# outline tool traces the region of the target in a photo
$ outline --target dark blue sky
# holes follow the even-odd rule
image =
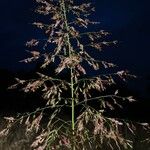
[[[101,22],[99,28],[109,30],[112,34],[112,38],[121,42],[115,48],[108,50],[105,54],[105,58],[109,59],[123,67],[128,69],[138,74],[143,75],[150,75],[150,60],[149,62],[150,50],[149,38],[150,32],[150,10],[149,8],[150,4],[149,0],[97,0],[93,0],[96,7],[96,12],[93,18]],[[8,0],[0,1],[0,7],[1,5],[0,14],[1,21],[0,26],[0,68],[5,68],[13,70],[17,70],[28,67],[18,61],[26,57],[26,54],[24,45],[26,41],[30,39],[37,34],[31,24],[35,18],[35,15],[33,15],[33,0],[14,0],[12,1]]]

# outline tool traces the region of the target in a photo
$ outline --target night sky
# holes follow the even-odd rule
[[[150,63],[149,59],[150,53],[150,37],[149,39],[150,31],[150,11],[149,7],[150,5],[150,1],[146,0],[93,0],[94,4],[96,7],[96,12],[92,19],[102,22],[99,26],[100,29],[104,29],[112,33],[112,38],[119,41],[119,44],[114,48],[110,48],[110,50],[107,50],[105,57],[111,61],[129,70],[133,73],[137,74],[141,78],[139,86],[143,86],[147,85],[150,79]],[[0,68],[11,70],[24,70],[28,69],[29,65],[25,65],[18,61],[26,57],[25,46],[24,46],[26,41],[39,35],[39,33],[35,32],[35,28],[33,28],[31,24],[36,18],[33,12],[34,4],[32,0],[15,0],[11,1],[9,0],[0,1],[0,7],[1,5],[0,14],[1,21],[0,26]]]

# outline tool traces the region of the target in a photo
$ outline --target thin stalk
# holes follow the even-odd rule
[[[72,134],[74,137],[75,123],[75,105],[74,90],[74,78],[73,69],[71,66],[70,70],[71,80],[70,84],[71,90],[71,97],[72,103],[71,101],[72,115]],[[68,50],[69,58],[72,54],[70,39],[69,32],[69,27],[66,14],[66,9],[64,0],[62,0],[62,4],[63,12],[65,23],[65,27],[67,31],[66,36],[68,48]],[[72,148],[72,150],[75,150],[75,146],[73,143]]]
[[[71,106],[72,110],[72,128],[73,134],[74,136],[75,122],[75,118],[74,120],[75,116],[75,107],[74,100],[75,102],[74,95],[74,85],[73,87],[74,83],[73,78],[73,72],[71,67],[71,94],[72,102]]]
[[[62,0],[62,6],[64,19],[65,27],[67,32],[66,35],[67,42],[68,48],[69,58],[71,55],[71,46],[69,32],[69,27],[67,19],[67,14],[66,16],[67,12],[66,14],[66,8],[64,0]]]

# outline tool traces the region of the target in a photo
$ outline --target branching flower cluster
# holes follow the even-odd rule
[[[28,63],[39,60],[42,60],[41,69],[46,68],[51,64],[55,64],[55,75],[53,76],[39,72],[37,72],[38,78],[26,80],[17,79],[17,83],[11,87],[12,89],[20,85],[25,92],[34,92],[38,90],[42,91],[43,97],[46,101],[46,104],[44,108],[39,108],[34,112],[15,119],[6,118],[9,122],[10,125],[0,133],[1,136],[6,135],[14,123],[19,122],[26,126],[26,134],[29,134],[29,132],[34,131],[38,134],[31,145],[31,149],[40,150],[50,149],[53,150],[57,149],[80,150],[99,149],[106,145],[112,149],[116,147],[117,150],[122,148],[127,149],[132,146],[132,141],[125,139],[120,131],[122,126],[126,126],[132,133],[134,129],[130,127],[129,123],[124,121],[105,117],[103,114],[106,108],[113,109],[113,105],[121,106],[118,101],[123,100],[135,101],[131,96],[127,97],[123,97],[119,96],[118,90],[109,95],[102,95],[107,88],[116,83],[115,78],[120,78],[124,81],[127,76],[130,76],[127,71],[119,71],[111,73],[103,74],[96,76],[88,76],[88,66],[95,70],[108,69],[117,66],[112,63],[96,59],[91,55],[100,53],[106,46],[117,44],[117,41],[105,41],[104,38],[110,34],[106,31],[102,30],[91,32],[88,31],[88,26],[100,24],[98,22],[94,22],[89,19],[89,15],[95,11],[90,2],[81,4],[81,2],[76,3],[72,0],[36,0],[38,6],[35,12],[41,15],[44,15],[49,18],[48,23],[39,22],[35,22],[32,24],[41,30],[45,33],[45,38],[41,39],[32,39],[25,44],[29,49],[27,52],[32,56],[21,61],[22,62]],[[59,117],[59,113],[64,107],[71,111],[71,118],[66,121],[61,117]],[[49,119],[46,125],[42,127],[41,122],[44,115],[44,111],[48,109],[52,109],[53,113],[49,115]],[[99,105],[99,109],[97,110],[93,107],[89,105],[89,102],[97,103]],[[69,72],[67,79],[63,79],[59,76],[65,72]],[[93,97],[92,90],[100,92],[99,96]],[[75,117],[75,112],[77,107],[81,108],[80,113]],[[113,104],[108,102],[108,98],[113,100]]]

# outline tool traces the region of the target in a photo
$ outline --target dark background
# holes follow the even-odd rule
[[[149,6],[150,2],[147,0],[127,0],[123,1],[117,0],[94,0],[93,2],[96,7],[96,12],[94,16],[93,14],[93,19],[101,22],[99,29],[105,29],[111,32],[113,39],[117,39],[121,44],[120,44],[117,49],[110,50],[110,54],[117,64],[119,64],[124,67],[140,74],[145,75],[150,73],[149,56],[150,52],[149,51],[150,45],[149,47],[150,21],[149,13],[150,11]],[[26,0],[22,1],[16,0],[11,1],[9,0],[0,1],[0,7],[1,5],[0,14],[1,21],[0,26],[0,33],[1,37],[0,42],[0,67],[11,69],[11,70],[22,69],[23,65],[18,62],[20,59],[24,58],[25,53],[26,54],[24,45],[26,41],[32,37],[37,34],[31,24],[36,18],[33,13],[34,9],[34,4],[32,0]]]
[[[96,7],[96,12],[93,18],[96,21],[100,21],[101,23],[99,26],[100,29],[104,29],[112,33],[112,38],[119,41],[119,44],[114,48],[107,49],[104,56],[108,60],[112,61],[120,66],[124,69],[127,69],[131,71],[131,73],[138,75],[138,79],[132,81],[130,86],[138,95],[140,100],[146,102],[146,106],[149,100],[150,96],[149,92],[150,90],[150,63],[149,59],[150,53],[149,49],[150,47],[150,37],[149,39],[150,31],[150,22],[149,11],[150,1],[146,0],[122,0],[124,1],[116,0],[93,0],[93,2]],[[16,72],[17,71],[27,71],[32,69],[33,65],[26,65],[18,61],[26,58],[27,54],[25,51],[25,42],[30,39],[40,35],[40,32],[35,32],[35,30],[31,24],[33,21],[38,20],[33,12],[34,4],[32,0],[14,0],[12,1],[8,0],[0,1],[0,17],[1,21],[0,26],[0,69]],[[8,80],[8,78],[4,78],[4,80]]]

